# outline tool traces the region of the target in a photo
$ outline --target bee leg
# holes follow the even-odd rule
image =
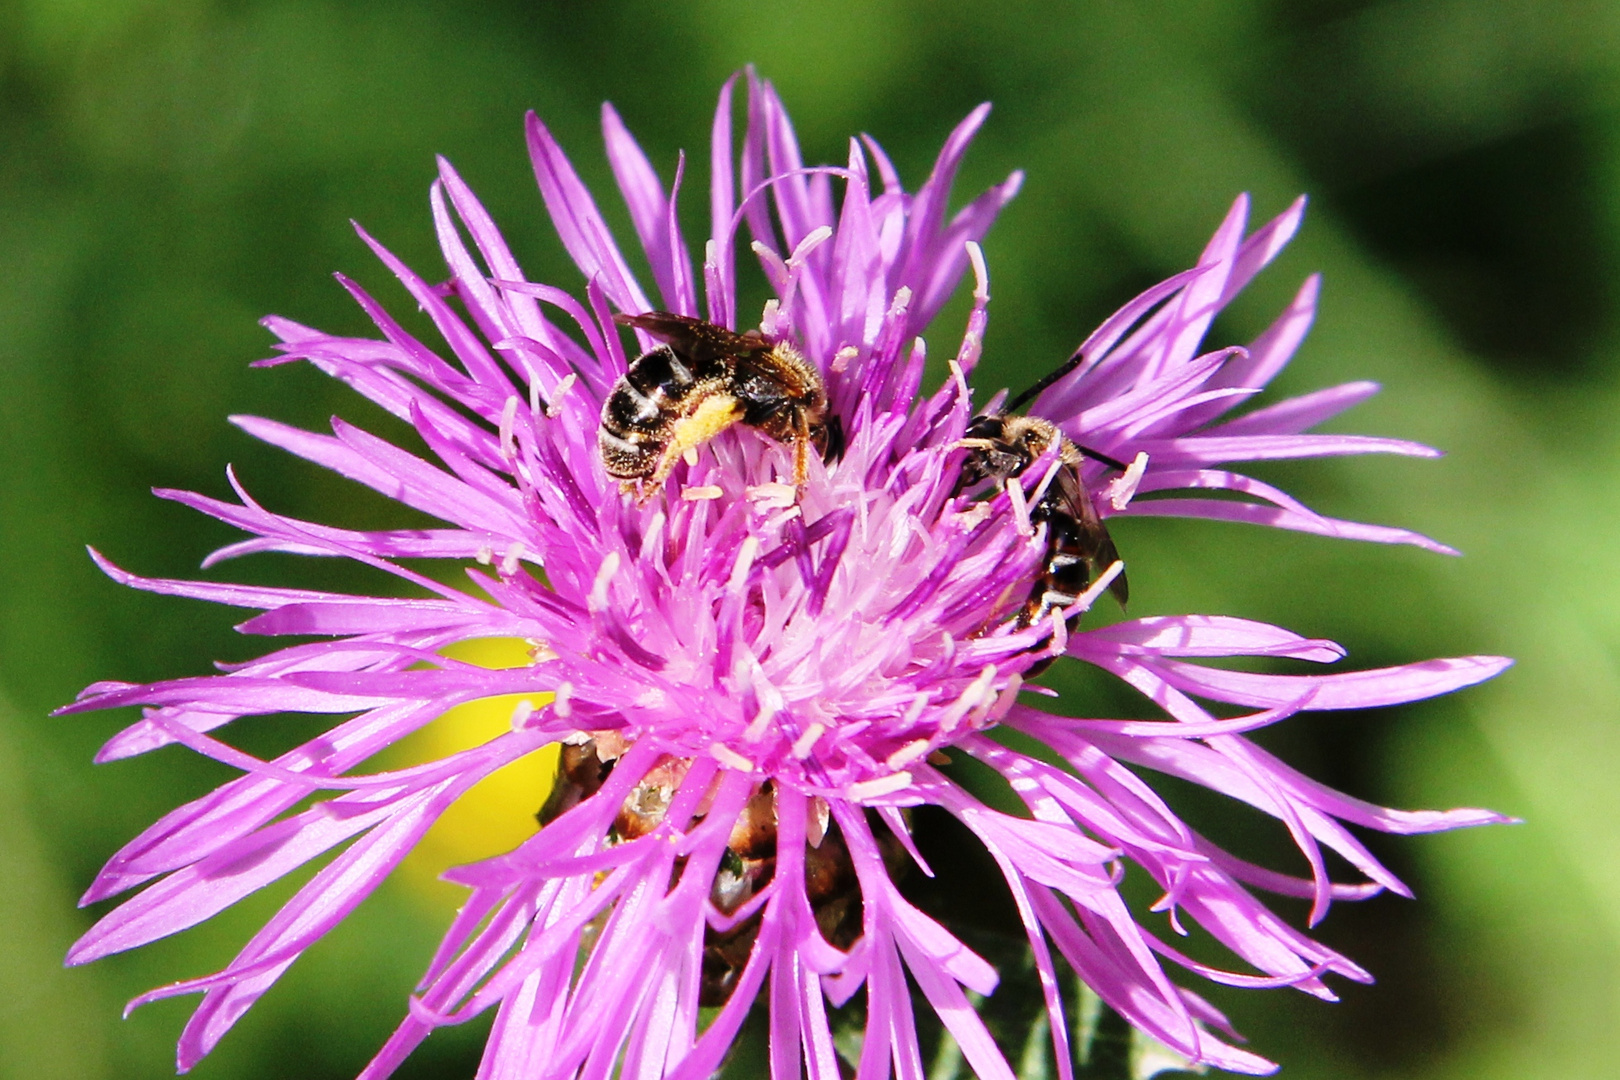
[[[795,441],[794,488],[802,488],[807,480],[809,451],[811,446],[808,418],[804,412],[800,411],[796,419],[797,435]]]

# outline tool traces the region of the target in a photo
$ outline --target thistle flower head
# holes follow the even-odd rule
[[[740,156],[732,138],[732,83],[721,92],[710,159],[710,234],[694,262],[675,210],[684,161],[668,192],[611,107],[602,114],[608,155],[656,288],[646,293],[560,147],[532,115],[528,138],[545,207],[586,282],[583,297],[526,278],[471,190],[443,161],[430,200],[450,279],[435,285],[361,234],[432,320],[442,341],[418,341],[357,283],[341,278],[381,337],[338,338],[278,317],[266,320],[288,360],[312,362],[410,425],[429,452],[421,456],[337,419],[329,435],[244,416],[245,431],[443,521],[443,528],[356,533],[264,509],[232,478],[239,502],[160,492],[251,534],[208,561],[267,551],[348,558],[394,576],[397,588],[378,596],[141,578],[101,563],[132,586],[254,609],[244,633],[312,638],[215,675],[143,685],[95,684],[67,711],[144,704],[143,717],[108,743],[103,761],[178,742],[243,770],[241,777],[168,815],[114,856],[85,897],[91,902],[146,884],[73,947],[72,963],[134,947],[194,925],[326,852],[339,849],[224,969],[138,998],[203,995],[179,1043],[182,1070],[199,1060],[295,959],[370,893],[454,801],[485,776],[552,743],[564,743],[563,765],[534,836],[510,852],[447,874],[470,891],[393,1036],[364,1074],[386,1076],[434,1027],[497,1010],[481,1076],[709,1076],[760,994],[768,996],[773,1077],[840,1075],[828,1013],[864,987],[867,1017],[858,1075],[922,1074],[908,976],[982,1078],[1012,1073],[966,995],[993,991],[997,972],[899,891],[902,864],[930,873],[913,845],[907,808],[929,804],[955,816],[994,856],[1025,925],[1048,1007],[1060,1076],[1071,1076],[1057,957],[1133,1023],[1193,1061],[1258,1073],[1271,1064],[1224,1041],[1225,1019],[1169,972],[1332,996],[1322,976],[1367,973],[1267,911],[1256,891],[1311,897],[1313,923],[1334,900],[1405,889],[1345,827],[1416,833],[1499,819],[1485,811],[1399,812],[1369,805],[1310,782],[1244,736],[1299,711],[1390,705],[1489,678],[1506,662],[1480,656],[1338,675],[1260,674],[1196,663],[1215,656],[1337,661],[1340,647],[1249,620],[1217,616],[1145,617],[1093,628],[1080,617],[1123,569],[1097,566],[1085,589],[1036,604],[1062,550],[1050,492],[1072,483],[1068,513],[1210,517],[1447,550],[1413,533],[1331,519],[1226,466],[1233,462],[1367,452],[1433,453],[1400,441],[1304,432],[1375,390],[1362,382],[1244,411],[1299,345],[1313,314],[1316,280],[1249,346],[1200,351],[1210,320],[1292,236],[1303,203],[1249,234],[1240,198],[1194,267],[1145,292],[1104,323],[1029,408],[1060,431],[1010,475],[982,477],[968,427],[1001,401],[975,402],[971,378],[984,343],[990,283],[978,241],[1021,183],[1018,174],[951,212],[951,184],[985,107],[953,131],[924,185],[908,194],[876,142],[853,139],[844,166],[805,168],[778,96],[750,75]],[[642,329],[628,345],[613,317],[660,310],[740,332],[756,324],[739,303],[735,267],[746,236],[773,293],[756,320],[760,341],[793,349],[818,372],[843,445],[824,459],[728,413],[658,488],[636,498],[605,471],[597,449],[603,406],[637,355],[660,344]],[[1260,809],[1288,830],[1313,871],[1301,880],[1239,860],[1204,839],[1154,794],[1136,767],[1179,776]],[[1018,699],[1024,679],[1063,655],[1114,673],[1159,706],[1163,719],[1128,721],[1053,715]],[[508,731],[474,748],[412,768],[364,772],[373,755],[462,703],[519,694]],[[330,731],[269,761],[233,749],[216,730],[286,711],[332,715]],[[924,396],[925,330],[967,274],[974,302],[942,385]],[[447,645],[491,636],[526,639],[532,663],[495,671],[447,658]],[[960,755],[1005,777],[1024,811],[992,810],[942,766]],[[1165,940],[1191,920],[1229,948],[1242,972],[1206,967]],[[1142,867],[1164,891],[1151,913],[1131,910],[1118,889],[1126,862]],[[464,564],[468,581],[451,586],[410,566],[423,558]],[[997,728],[1033,736],[1050,755],[1013,750]],[[1326,850],[1345,858],[1361,880],[1331,881]]]

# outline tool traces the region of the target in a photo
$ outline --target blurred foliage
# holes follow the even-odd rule
[[[104,858],[159,814],[221,780],[224,770],[174,751],[95,769],[89,759],[121,717],[45,718],[89,680],[172,677],[252,654],[227,611],[120,590],[92,569],[84,542],[149,575],[184,575],[229,532],[146,493],[152,485],[226,494],[225,461],[274,509],[354,526],[401,520],[396,509],[250,441],[223,419],[243,411],[317,427],[331,414],[383,423],[339,386],[306,369],[247,370],[269,347],[254,319],[272,311],[339,332],[369,329],[327,273],[350,272],[405,313],[410,307],[347,227],[352,217],[430,276],[440,271],[425,199],[435,152],[450,157],[492,209],[533,279],[578,284],[540,210],[518,126],[526,107],[544,115],[617,222],[597,126],[598,102],[611,98],[667,177],[682,146],[702,153],[717,85],[747,61],[778,82],[812,160],[842,160],[850,132],[871,131],[915,186],[948,128],[980,99],[998,106],[966,166],[963,191],[1027,168],[1026,188],[987,243],[994,298],[984,382],[1024,384],[1137,287],[1188,265],[1236,192],[1250,190],[1264,216],[1305,190],[1314,200],[1303,237],[1216,328],[1233,341],[1256,333],[1310,270],[1325,271],[1324,313],[1283,388],[1294,391],[1369,376],[1388,388],[1344,427],[1426,440],[1452,452],[1442,463],[1358,459],[1269,472],[1322,511],[1419,528],[1467,551],[1463,560],[1208,524],[1132,520],[1116,531],[1132,562],[1133,614],[1198,610],[1264,618],[1347,643],[1358,666],[1460,652],[1509,652],[1521,665],[1491,686],[1417,708],[1299,719],[1268,735],[1268,745],[1333,785],[1393,805],[1489,804],[1529,819],[1523,828],[1370,843],[1420,894],[1337,907],[1320,932],[1380,977],[1331,1007],[1290,992],[1211,992],[1258,1049],[1304,1078],[1572,1078],[1608,1076],[1620,1054],[1620,605],[1612,567],[1620,520],[1616,267],[1620,259],[1620,6],[1595,0],[1120,0],[1071,4],[934,2],[436,3],[414,0],[13,0],[0,6],[0,673],[0,1077],[164,1077],[187,1002],[157,1004],[121,1024],[116,1004],[148,986],[217,968],[280,898],[261,895],[178,940],[67,973],[57,959],[95,915],[69,907]],[[444,922],[443,902],[404,885],[385,890],[297,966],[195,1073],[201,1077],[350,1077],[387,1035]],[[436,1034],[402,1076],[471,1076],[483,1036],[479,1024]],[[229,570],[258,581],[378,587],[351,567],[263,557]],[[957,863],[935,888],[971,899],[987,928],[1006,919],[987,867]],[[1241,851],[1290,863],[1283,836],[1224,810],[1212,828]],[[1132,707],[1101,680],[1052,673],[1077,710]],[[237,736],[251,750],[283,745],[305,729],[273,720]],[[1210,801],[1176,788],[1179,803],[1208,821]]]

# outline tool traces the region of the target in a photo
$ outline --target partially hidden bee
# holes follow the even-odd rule
[[[862,935],[862,908],[858,882],[849,849],[823,803],[811,817],[805,848],[803,887],[819,932],[828,943],[847,952]],[[735,821],[708,896],[716,910],[729,917],[770,884],[775,874],[778,839],[776,801],[770,780],[758,786]],[[612,732],[600,732],[586,741],[564,744],[550,795],[536,816],[542,827],[599,790],[628,744]],[[665,756],[633,787],[618,810],[609,832],[610,843],[621,844],[649,834],[663,822],[674,795],[690,767],[691,760]],[[728,929],[705,928],[701,965],[700,1004],[706,1007],[722,1006],[731,997],[750,956],[761,925],[761,914],[757,912]],[[903,864],[903,850],[886,835],[878,841],[886,864],[894,875]],[[608,913],[604,911],[597,922],[586,928],[582,946],[591,949]],[[676,860],[677,877],[685,860]]]
[[[679,460],[734,424],[742,423],[795,448],[794,484],[805,483],[810,449],[830,458],[841,453],[841,433],[836,417],[829,414],[825,387],[819,372],[791,344],[770,341],[756,329],[738,333],[695,318],[663,312],[615,315],[617,323],[646,331],[665,342],[638,357],[614,385],[602,409],[597,445],[605,468],[627,491],[639,480],[647,497],[657,490]]]
[[[1080,467],[1087,456],[1123,472],[1127,466],[1106,455],[1081,448],[1062,434],[1052,422],[1037,416],[1018,415],[1014,412],[1076,367],[1082,358],[1078,355],[1009,402],[1003,410],[979,414],[971,419],[961,444],[971,451],[961,467],[956,489],[958,494],[987,479],[999,484],[1023,474],[1055,444],[1060,462],[1053,480],[1027,510],[1032,525],[1046,527],[1046,552],[1043,570],[1017,616],[1019,629],[1046,621],[1053,611],[1071,606],[1120,556],[1081,478]],[[1128,583],[1122,571],[1108,585],[1109,590],[1123,608],[1128,598]]]

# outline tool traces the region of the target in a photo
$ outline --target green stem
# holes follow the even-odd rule
[[[1131,1057],[1133,1029],[1127,1020],[1106,1004],[1099,1003],[1094,1026],[1087,1047],[1084,1067],[1080,1074],[1087,1080],[1132,1080]]]

